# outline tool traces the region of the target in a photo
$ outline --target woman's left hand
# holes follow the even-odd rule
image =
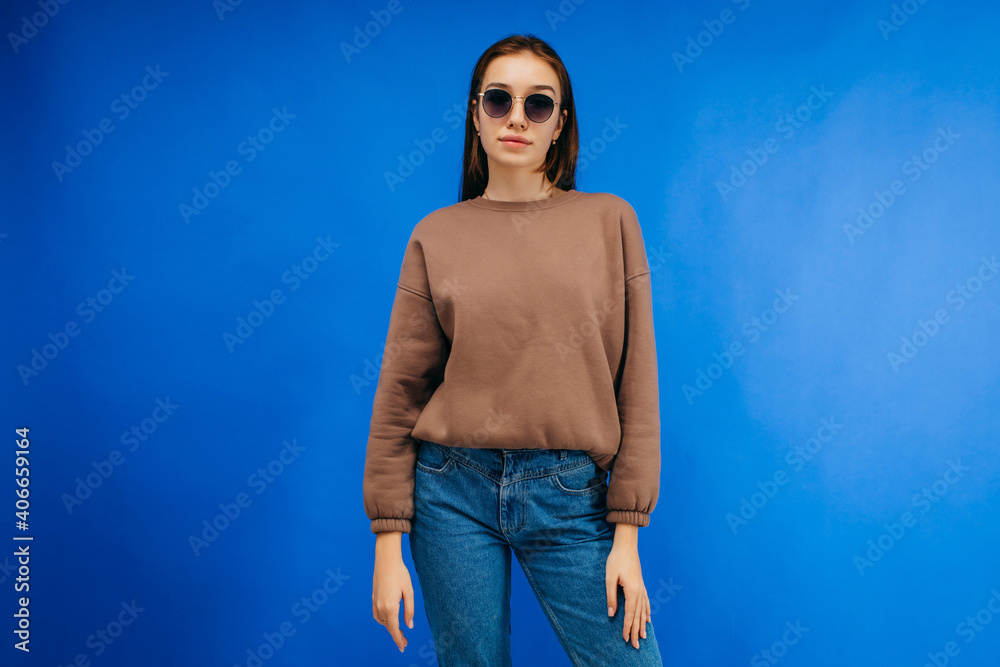
[[[617,589],[620,584],[624,590],[625,600],[623,639],[631,642],[635,648],[639,649],[639,637],[646,638],[646,625],[651,615],[651,607],[642,576],[637,544],[638,527],[625,524],[617,524],[615,540],[606,563],[606,590],[610,617],[616,613],[617,601]]]

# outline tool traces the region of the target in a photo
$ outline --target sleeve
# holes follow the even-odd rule
[[[404,256],[390,317],[387,337],[374,398],[363,476],[363,498],[372,533],[392,531],[409,532],[414,514],[413,489],[418,444],[411,434],[418,417],[441,380],[449,349],[449,343],[440,326],[430,292],[423,249],[420,242],[412,234]]]
[[[634,209],[626,203],[621,218],[625,273],[625,344],[616,387],[617,405],[622,434],[618,452],[612,466],[607,495],[607,521],[647,526],[658,497],[661,462],[658,378],[650,275],[640,227]]]

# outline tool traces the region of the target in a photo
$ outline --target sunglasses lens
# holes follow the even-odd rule
[[[508,92],[498,89],[490,89],[483,94],[483,109],[489,116],[497,118],[502,117],[509,111],[512,99]]]
[[[525,100],[525,115],[534,122],[545,122],[551,115],[554,107],[554,103],[552,99],[545,95],[536,93],[528,96]]]
[[[482,94],[483,109],[489,117],[502,118],[510,111],[513,99],[509,93],[501,89],[491,89]],[[524,112],[526,117],[532,121],[540,123],[548,120],[554,110],[554,101],[545,94],[535,93],[527,97],[524,101]]]

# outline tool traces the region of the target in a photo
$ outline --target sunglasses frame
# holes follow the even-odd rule
[[[495,91],[505,94],[510,98],[510,105],[506,112],[498,116],[494,116],[488,112],[483,105],[483,111],[492,118],[502,118],[509,114],[513,108],[515,99],[521,99],[523,105],[529,97],[536,95],[549,99],[554,105],[549,114],[544,120],[532,120],[525,109],[525,117],[535,123],[543,123],[551,119],[554,106],[560,106],[560,110],[563,108],[561,103],[557,102],[547,95],[543,93],[533,93],[526,96],[513,96],[507,91],[501,88],[492,88],[485,91],[478,93],[477,97],[481,97],[490,92]]]

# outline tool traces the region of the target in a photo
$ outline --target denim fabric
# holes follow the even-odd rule
[[[663,666],[652,622],[646,624],[647,638],[639,638],[639,650],[623,639],[625,598],[619,586],[615,617],[608,617],[605,580],[607,558],[612,547],[615,526],[606,521],[607,474],[583,450],[487,449],[452,447],[423,440],[419,448],[415,474],[415,514],[409,535],[410,547],[440,667],[511,667],[510,632],[511,549],[516,557],[572,665],[590,667]]]

